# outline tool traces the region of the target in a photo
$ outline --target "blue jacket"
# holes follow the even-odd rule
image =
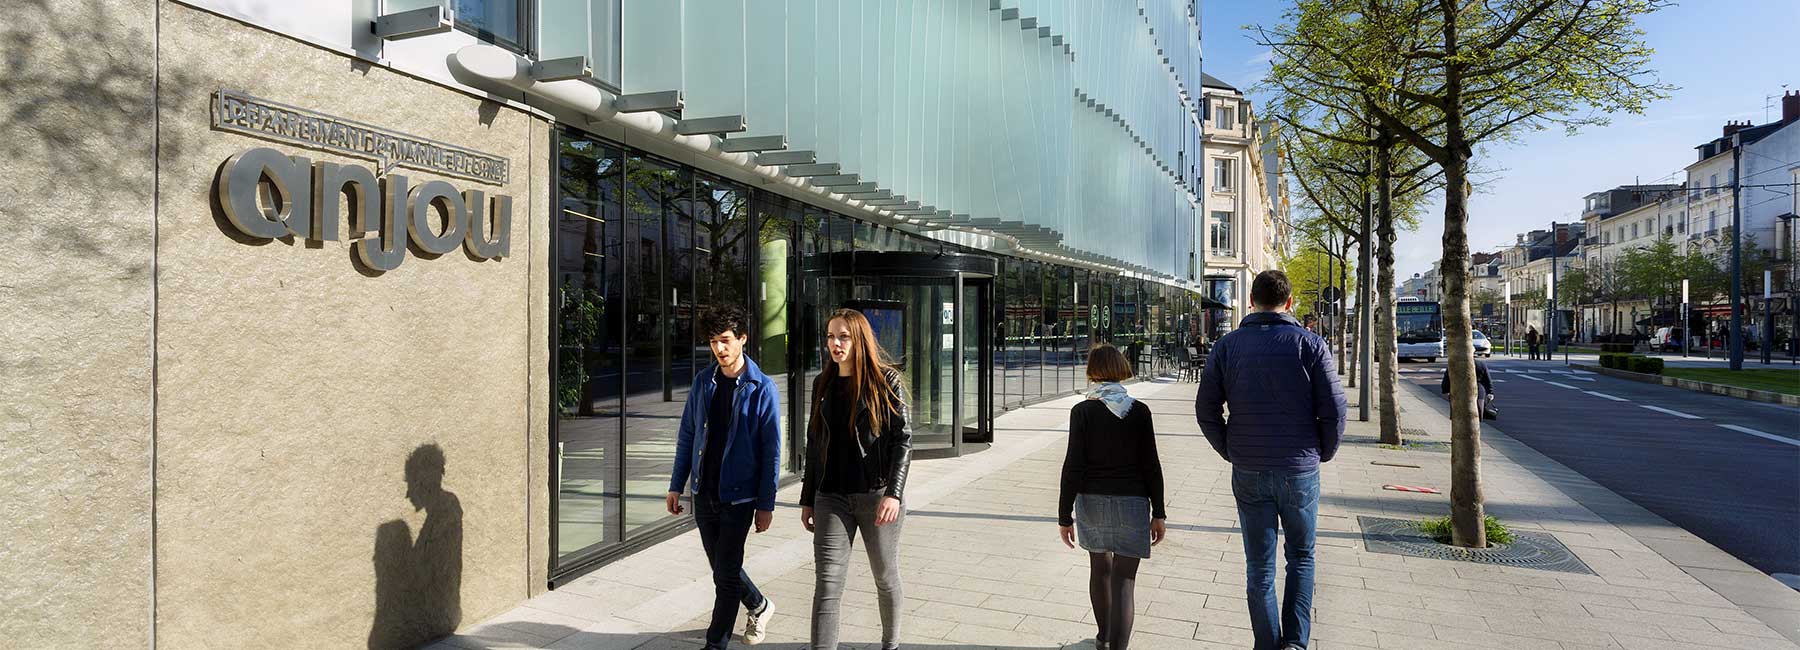
[[[746,355],[745,369],[738,379],[733,398],[732,421],[728,426],[729,439],[725,443],[719,474],[718,498],[721,503],[736,504],[754,500],[756,510],[773,511],[778,484],[780,451],[780,399],[777,385]],[[715,363],[694,378],[681,418],[676,454],[669,488],[669,492],[696,492],[700,482],[701,455],[706,447],[707,421],[719,366]]]
[[[1213,448],[1237,468],[1256,470],[1310,470],[1334,457],[1343,435],[1347,404],[1326,342],[1286,313],[1254,312],[1244,318],[1239,327],[1219,340],[1210,353],[1196,399],[1196,419]],[[1228,402],[1231,410],[1229,421],[1222,412]]]

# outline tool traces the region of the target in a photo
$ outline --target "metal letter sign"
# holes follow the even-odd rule
[[[214,127],[300,143],[339,153],[378,158],[386,167],[378,170],[290,156],[266,147],[251,148],[228,158],[218,174],[215,192],[229,222],[248,237],[266,239],[292,236],[319,241],[337,241],[342,216],[338,196],[346,196],[351,214],[349,231],[358,260],[376,271],[394,270],[405,260],[407,239],[429,254],[448,254],[460,244],[476,260],[509,257],[512,197],[475,190],[461,191],[446,181],[430,181],[414,186],[404,174],[388,174],[378,182],[377,176],[396,164],[499,185],[507,180],[507,160],[440,145],[436,152],[411,148],[388,132],[375,133],[372,128],[356,125],[353,133],[331,130],[352,123],[284,107],[281,114],[258,108],[267,103],[221,89]],[[266,126],[278,122],[287,126],[280,128]]]

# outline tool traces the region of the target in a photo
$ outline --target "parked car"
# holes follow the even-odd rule
[[[1657,329],[1655,333],[1650,337],[1650,345],[1654,350],[1674,352],[1680,351],[1685,337],[1683,328],[1666,326]]]
[[[1483,356],[1492,358],[1492,346],[1491,342],[1481,330],[1472,330],[1472,339],[1475,356]]]

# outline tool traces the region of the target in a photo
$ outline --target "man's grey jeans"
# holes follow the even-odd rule
[[[814,539],[816,580],[813,610],[812,645],[813,650],[836,650],[838,643],[841,597],[844,591],[852,547],[859,530],[862,534],[876,584],[883,630],[882,648],[896,648],[902,603],[898,551],[899,538],[905,515],[884,526],[876,526],[876,512],[883,495],[878,491],[855,494],[817,493],[814,505]]]

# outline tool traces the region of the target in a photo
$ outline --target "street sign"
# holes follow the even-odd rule
[[[1339,300],[1341,291],[1336,287],[1334,286],[1327,286],[1321,292],[1321,300],[1329,302],[1335,302]]]

